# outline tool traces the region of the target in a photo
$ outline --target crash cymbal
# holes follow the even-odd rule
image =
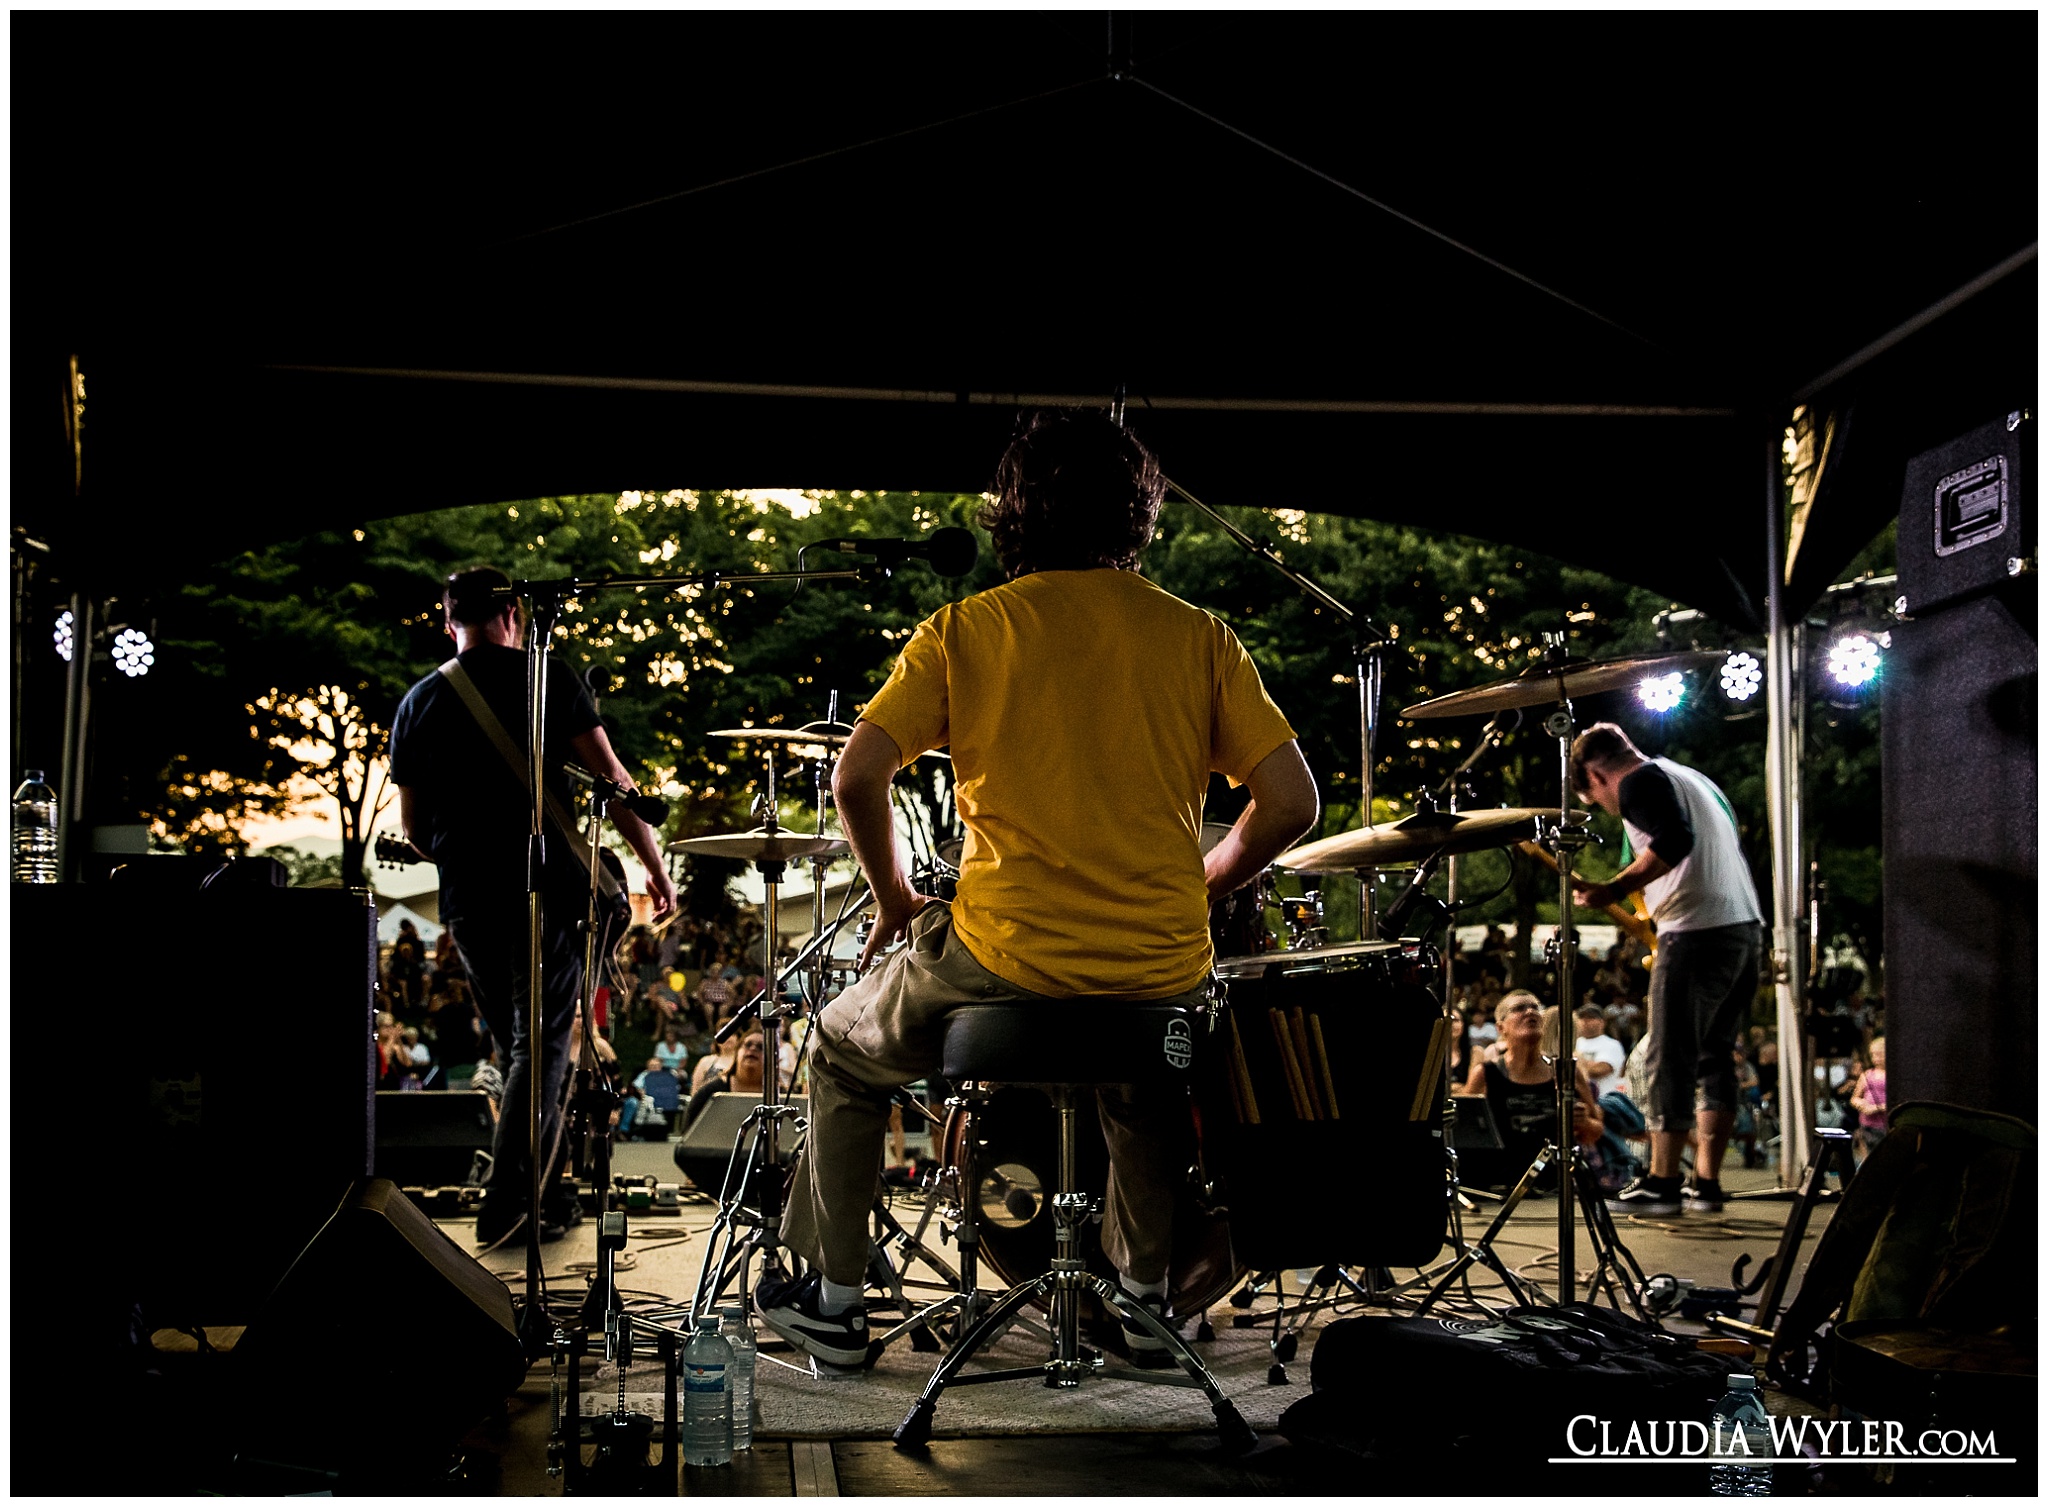
[[[1718,666],[1727,656],[1725,651],[1715,650],[1533,665],[1514,678],[1441,696],[1404,709],[1402,718],[1415,719],[1489,713],[1515,708],[1553,706],[1564,698],[1577,698],[1633,685],[1646,677]]]
[[[841,854],[848,852],[849,846],[844,838],[819,836],[781,828],[770,830],[757,828],[747,832],[716,834],[672,841],[667,846],[668,851],[755,862],[778,862]]]
[[[842,723],[820,723],[802,728],[764,727],[731,728],[711,731],[709,737],[778,742],[789,744],[844,745],[851,733],[851,727]]]
[[[1556,809],[1506,808],[1455,813],[1441,812],[1421,813],[1398,822],[1337,834],[1288,851],[1275,860],[1275,867],[1305,873],[1339,873],[1420,860],[1440,851],[1460,853],[1510,844],[1536,835],[1538,818],[1557,816]]]

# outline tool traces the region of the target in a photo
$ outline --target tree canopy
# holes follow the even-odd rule
[[[880,580],[746,585],[746,574],[794,567],[804,546],[832,537],[899,537],[972,524],[978,496],[905,493],[775,493],[668,489],[542,499],[410,515],[238,555],[185,584],[163,610],[163,669],[122,728],[127,799],[168,838],[236,846],[249,817],[332,800],[343,820],[343,873],[358,883],[363,847],[385,798],[376,757],[404,689],[451,652],[437,610],[442,577],[462,564],[494,563],[518,578],[720,574],[726,584],[591,591],[569,600],[554,645],[575,670],[593,670],[621,757],[672,803],[666,837],[746,826],[763,780],[759,746],[708,737],[739,723],[794,726],[825,717],[831,691],[848,722],[885,679],[902,639],[938,605],[1000,582],[989,549],[968,577],[946,580],[913,563]],[[1656,650],[1662,598],[1524,550],[1364,520],[1233,508],[1227,516],[1389,633],[1373,819],[1405,813],[1418,790],[1438,788],[1470,750],[1485,718],[1402,722],[1401,706],[1512,675],[1541,654],[1545,632],[1562,632],[1577,658]],[[1326,800],[1325,833],[1359,824],[1358,695],[1350,631],[1193,509],[1169,506],[1140,568],[1163,588],[1216,613],[1239,634],[1297,733]],[[1875,955],[1879,817],[1875,707],[1818,707],[1808,723],[1807,807],[1847,930]],[[1763,890],[1768,890],[1761,713],[1729,710],[1715,686],[1696,683],[1676,710],[1652,714],[1625,692],[1584,699],[1578,721],[1618,720],[1644,748],[1699,767],[1728,791]],[[1558,799],[1558,748],[1530,717],[1475,767],[1463,805],[1550,805]],[[1554,889],[1527,876],[1475,917],[1555,918]],[[1505,861],[1486,854],[1470,859],[1468,896],[1506,883]],[[1723,643],[1718,625],[1696,622],[1670,647]],[[1581,858],[1595,878],[1619,867],[1616,841]],[[1210,814],[1228,820],[1242,800],[1215,780]],[[700,865],[703,895],[721,891],[729,867]],[[936,815],[947,810],[944,773],[922,791]],[[785,783],[779,794],[795,817],[809,789]],[[828,569],[843,557],[811,551],[807,564]]]

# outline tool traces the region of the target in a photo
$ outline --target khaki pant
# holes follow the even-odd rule
[[[948,1014],[961,1006],[1047,998],[1012,986],[982,967],[953,935],[949,906],[933,903],[911,921],[908,944],[820,1011],[811,1059],[809,1130],[792,1178],[784,1235],[787,1245],[837,1284],[863,1285],[869,1247],[868,1216],[877,1194],[892,1089],[939,1073]],[[1097,1089],[1099,1115],[1111,1158],[1102,1247],[1121,1273],[1137,1282],[1154,1283],[1166,1275],[1176,1186],[1189,1162],[1190,1124],[1185,1089],[1108,1086]],[[1089,1043],[1072,1043],[1078,1074],[1084,1078]],[[1203,1000],[1200,991],[1159,1003]]]

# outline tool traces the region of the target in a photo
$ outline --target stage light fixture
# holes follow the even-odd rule
[[[1672,672],[1667,674],[1647,677],[1638,683],[1636,690],[1639,700],[1646,709],[1661,714],[1674,709],[1683,699],[1685,688],[1682,672]]]
[[[1751,698],[1760,690],[1763,678],[1763,665],[1757,657],[1745,651],[1738,651],[1729,655],[1723,664],[1720,674],[1720,686],[1725,696],[1731,701],[1742,702]]]
[[[131,678],[146,675],[153,664],[155,644],[139,629],[125,628],[115,637],[112,647],[112,658],[116,668]]]
[[[74,616],[68,608],[58,613],[53,634],[56,653],[66,663],[72,662],[75,646],[75,635]]]
[[[1827,672],[1840,685],[1859,689],[1874,679],[1878,673],[1882,662],[1882,649],[1878,639],[1859,631],[1851,631],[1843,634],[1834,640],[1827,652]]]

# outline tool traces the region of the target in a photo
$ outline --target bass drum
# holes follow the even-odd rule
[[[960,1191],[974,1200],[980,1223],[982,1260],[1009,1286],[1050,1270],[1056,1247],[1052,1197],[1058,1186],[1057,1117],[1047,1094],[1026,1086],[997,1086],[982,1108],[952,1110],[944,1130],[946,1164],[956,1180],[968,1138],[973,1138],[979,1186]],[[1205,1312],[1237,1286],[1247,1272],[1233,1261],[1227,1220],[1202,1208],[1184,1183],[1176,1202],[1168,1300],[1169,1317],[1180,1318]],[[1084,1095],[1077,1111],[1077,1170],[1082,1190],[1100,1199],[1107,1188],[1108,1154],[1091,1091]],[[1083,1227],[1082,1248],[1090,1270],[1115,1282],[1118,1274],[1100,1249],[1099,1223]],[[1194,1162],[1195,1141],[1192,1117],[1187,1135],[1187,1164]]]

